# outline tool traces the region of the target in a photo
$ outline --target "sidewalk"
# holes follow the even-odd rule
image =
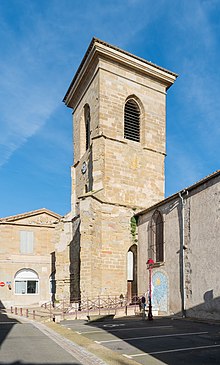
[[[7,312],[8,317],[15,318],[18,320],[31,323],[42,332],[48,336],[60,346],[68,352],[83,365],[137,365],[137,362],[133,360],[123,358],[121,355],[116,353],[109,349],[103,347],[102,345],[94,343],[94,342],[74,332],[67,329],[59,324],[52,321],[45,321],[46,316],[37,316],[35,320]]]

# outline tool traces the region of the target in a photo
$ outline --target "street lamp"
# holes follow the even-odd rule
[[[154,260],[150,258],[149,258],[147,262],[147,268],[149,271],[149,307],[148,316],[148,320],[153,320],[152,309],[152,269],[154,264]]]

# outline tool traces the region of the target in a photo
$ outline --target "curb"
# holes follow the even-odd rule
[[[111,350],[93,342],[93,341],[87,338],[83,337],[76,333],[64,327],[57,323],[53,322],[43,322],[34,320],[21,316],[13,314],[7,313],[8,317],[15,318],[19,319],[22,322],[28,322],[37,328],[43,333],[49,337],[65,350],[71,354],[75,359],[79,361],[81,365],[139,365],[136,361],[126,358],[119,354]]]

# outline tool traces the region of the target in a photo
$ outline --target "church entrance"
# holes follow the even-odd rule
[[[127,253],[127,298],[129,303],[132,303],[136,301],[137,295],[137,246],[138,245],[134,244],[129,249]]]

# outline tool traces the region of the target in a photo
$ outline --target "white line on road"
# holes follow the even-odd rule
[[[111,328],[124,326],[126,325],[122,323],[120,324],[104,324],[103,327],[106,327]]]
[[[199,350],[204,349],[215,348],[220,347],[220,344],[215,344],[217,345],[210,345],[194,347],[183,348],[168,350],[153,352],[147,353],[143,353],[135,354],[131,355],[123,354],[123,356],[128,358],[131,359],[134,357],[146,356],[151,355],[161,354],[165,353],[169,353],[185,351]]]
[[[93,331],[88,331],[82,332],[76,331],[76,333],[81,335],[81,334],[85,335],[84,334],[96,333],[98,333],[102,332],[103,334],[103,331],[101,330],[95,330]]]
[[[169,337],[182,336],[200,335],[202,334],[206,334],[209,332],[195,332],[191,333],[180,333],[165,335],[157,335],[151,336],[137,337],[121,339],[108,340],[102,341],[93,341],[98,344],[104,343],[117,342],[129,341],[138,340],[148,339],[161,338]]]
[[[142,330],[159,329],[157,328],[161,329],[165,328],[165,329],[169,328],[173,328],[173,326],[155,326],[153,327],[145,327],[129,328],[112,329],[107,330],[109,331],[108,332],[128,331],[131,330],[129,331],[137,330],[141,331]],[[75,333],[80,334],[87,334],[94,333],[103,332],[103,330],[96,330],[92,331],[78,331]]]
[[[131,359],[133,358],[131,357],[136,355],[131,355],[123,354],[121,355],[129,359]],[[143,355],[148,355],[144,353]],[[137,355],[139,355],[138,353]],[[140,355],[141,355],[141,354],[140,353]]]

